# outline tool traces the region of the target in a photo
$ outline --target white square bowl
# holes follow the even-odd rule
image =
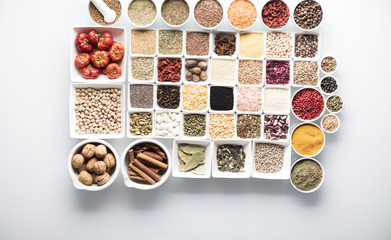
[[[156,61],[156,66],[155,64],[156,70],[155,79],[155,83],[159,84],[176,85],[181,85],[184,78],[184,73],[185,69],[184,64],[184,58],[180,56],[175,57],[173,56],[159,56]],[[167,81],[161,82],[158,80],[159,68],[158,70],[159,59],[169,58],[172,59],[172,58],[177,59],[181,59],[181,63],[182,63],[180,71],[180,81],[178,82],[171,82]]]
[[[238,65],[237,61],[239,60],[232,58],[220,57],[218,58],[212,58],[208,67],[210,67],[211,68],[210,73],[210,84],[215,85],[234,86],[237,84],[238,80]],[[226,60],[234,62],[233,64],[234,68],[235,69],[231,69],[228,71],[233,71],[233,81],[228,83],[216,81],[217,79],[221,79],[221,76],[219,76],[220,74],[222,75],[226,74],[226,72],[222,73],[223,72],[218,73],[218,72],[213,73],[213,68],[216,68],[217,70],[216,62],[221,61],[223,60]]]
[[[189,57],[184,59],[183,62],[183,83],[186,84],[192,84],[203,85],[207,85],[210,83],[211,75],[211,70],[210,72],[211,67],[211,63],[210,58],[195,56],[197,57]],[[207,63],[207,70],[206,68],[207,79],[205,80],[201,80],[198,82],[186,80],[186,73],[190,72],[189,71],[186,67],[185,64],[187,60],[191,60],[204,61]]]
[[[211,174],[211,155],[212,147],[213,143],[211,141],[207,140],[179,140],[175,139],[173,144],[172,159],[172,176],[174,177],[189,178],[200,178],[205,179],[210,178]],[[204,166],[206,170],[206,171],[205,175],[197,175],[191,172],[192,171],[184,172],[180,172],[179,169],[180,162],[178,154],[179,145],[181,144],[190,144],[199,145],[205,147],[205,161]]]
[[[157,78],[157,61],[156,57],[152,56],[130,55],[130,63],[128,67],[128,82],[131,83],[142,83],[140,84],[149,83],[154,83],[156,78]],[[148,80],[138,80],[133,77],[132,72],[132,63],[134,58],[153,58],[154,62],[153,67],[153,74],[152,79]]]
[[[186,84],[182,85],[181,92],[181,108],[182,112],[189,113],[207,113],[208,109],[209,111],[210,97],[210,87],[206,85],[202,85],[193,83],[194,84]],[[183,89],[186,88],[188,88],[184,86],[199,86],[206,87],[207,89],[207,101],[205,109],[199,110],[189,110],[184,108],[184,106],[183,102],[184,96]]]
[[[309,59],[302,59],[298,60],[298,58],[296,61],[295,59],[291,65],[291,82],[293,87],[300,87],[298,88],[307,87],[314,87],[312,88],[319,87],[320,85],[320,67],[317,60]],[[301,62],[299,61],[304,62],[312,62],[317,63],[318,69],[316,73],[317,77],[317,81],[316,85],[299,85],[294,83],[294,67],[296,62]]]
[[[239,50],[238,52],[239,58],[243,58],[255,60],[263,60],[265,59],[266,51],[266,32],[248,32],[244,31],[239,33],[239,40],[238,38],[239,44],[237,45]],[[262,39],[263,37],[263,55],[259,57],[255,58],[251,58],[247,56],[242,56],[240,53],[241,44],[240,39],[241,41],[241,35],[249,34],[253,34],[251,33],[261,34],[259,33],[263,34]]]
[[[175,111],[173,112],[180,111],[182,108],[182,85],[172,84],[166,84],[165,82],[163,83],[157,83],[159,84],[155,85],[154,100],[154,109],[158,111]],[[162,86],[173,87],[179,88],[179,103],[177,108],[173,109],[166,108],[162,108],[158,105],[157,101],[158,99],[157,94],[157,90],[158,92],[159,87],[164,87]]]
[[[289,142],[290,140],[291,125],[290,122],[290,114],[262,114],[262,140],[273,142]],[[288,130],[287,139],[280,139],[276,140],[268,139],[266,138],[265,129],[265,116],[268,115],[282,115],[287,116]]]
[[[271,87],[267,86],[264,88],[263,103],[263,113],[268,114],[288,114],[290,113],[291,105],[291,98],[290,100],[291,93],[291,89],[290,87],[276,86]],[[279,111],[271,111],[271,110],[266,108],[266,103],[269,101],[267,95],[268,89],[285,89],[287,92],[285,99],[286,103],[287,104],[286,109]]]
[[[252,154],[253,161],[252,176],[253,178],[272,179],[288,179],[290,178],[291,158],[291,142],[272,141],[258,140],[254,140],[252,149],[253,151],[253,156]],[[259,143],[264,143],[275,144],[280,145],[284,147],[284,162],[282,167],[280,171],[275,173],[263,173],[256,171],[256,164],[255,160],[256,148],[256,144],[258,144]]]
[[[184,54],[185,58],[190,58],[188,59],[195,58],[208,58],[211,56],[212,48],[214,47],[213,43],[214,39],[212,38],[213,36],[210,31],[198,30],[187,30],[185,31],[184,44]],[[209,47],[208,54],[206,55],[189,55],[187,52],[187,38],[189,33],[205,33],[209,34]]]
[[[265,51],[266,59],[270,58],[283,59],[289,59],[289,60],[293,59],[294,55],[294,37],[292,32],[281,32],[273,31],[271,32],[267,32],[266,39],[265,47]],[[275,34],[276,33],[287,33],[291,35],[290,37],[290,41],[292,46],[291,52],[291,56],[289,57],[277,57],[272,55],[268,55],[267,52],[268,46],[267,35],[271,34]]]
[[[154,105],[156,100],[155,93],[156,89],[156,85],[152,83],[129,83],[127,89],[127,94],[128,92],[127,99],[128,107],[128,111],[153,111],[154,109]],[[131,106],[130,97],[130,87],[134,85],[145,85],[152,86],[153,88],[153,93],[152,91],[153,97],[152,95],[153,101],[152,108],[135,108]]]
[[[156,138],[171,139],[176,138],[176,139],[180,138],[182,130],[181,128],[181,124],[182,116],[180,111],[178,110],[163,110],[159,111],[155,111],[155,115],[154,132],[154,137]],[[177,114],[179,121],[178,125],[179,127],[179,134],[176,136],[162,136],[158,135],[157,131],[157,126],[156,122],[159,120],[157,115],[161,113],[173,113]]]
[[[124,85],[120,83],[102,84],[104,83],[97,84],[93,84],[75,83],[71,84],[70,91],[70,98],[69,96],[70,102],[70,134],[71,138],[82,139],[88,138],[109,139],[116,139],[125,137],[125,123],[126,119],[125,112],[126,112],[125,107],[125,94]],[[121,95],[120,99],[121,103],[121,132],[118,134],[113,133],[111,134],[80,134],[76,133],[76,115],[75,111],[76,91],[77,88],[89,88],[100,89],[115,88],[121,90]]]
[[[188,140],[204,140],[208,139],[208,126],[209,114],[205,112],[206,113],[193,112],[195,113],[186,112],[182,112],[181,130],[181,139]],[[205,135],[203,136],[186,136],[184,133],[184,117],[187,115],[193,115],[191,114],[196,115],[204,115],[205,117]]]
[[[212,153],[212,177],[215,178],[250,178],[253,166],[253,159],[251,141],[249,140],[214,140],[213,142]],[[222,145],[226,145],[227,144],[239,145],[243,146],[243,149],[246,156],[245,159],[245,165],[244,167],[245,171],[243,172],[235,172],[237,173],[229,172],[222,172],[218,170],[217,163],[217,151],[218,147]]]
[[[259,59],[243,58],[239,58],[239,59],[237,62],[237,79],[238,85],[249,86],[264,86],[266,81],[265,75],[266,76],[266,63],[265,59]],[[241,83],[239,82],[240,70],[240,62],[243,61],[262,61],[262,75],[261,84],[247,84]]]
[[[237,95],[236,88],[235,86],[223,85],[210,85],[208,91],[209,89],[208,102],[208,112],[211,113],[222,113],[235,112],[236,110]],[[216,110],[212,109],[211,104],[211,92],[212,88],[216,88],[214,87],[232,88],[233,96],[233,108],[229,110]]]
[[[241,140],[241,139],[246,140],[258,140],[263,138],[263,124],[264,126],[263,118],[261,114],[261,113],[243,112],[236,114],[235,125],[235,135],[236,139]],[[260,118],[261,123],[260,124],[260,137],[258,138],[242,138],[238,136],[238,119],[240,115],[252,115],[259,116]]]
[[[92,26],[94,27],[73,27],[71,31],[70,48],[70,68],[71,78],[72,82],[93,83],[117,83],[125,81],[126,69],[127,51],[126,32],[125,28],[115,27],[98,27]],[[118,63],[122,71],[121,76],[116,79],[110,79],[105,75],[101,73],[97,79],[84,79],[80,73],[79,69],[75,66],[74,62],[76,57],[79,53],[75,45],[75,39],[78,33],[83,32],[87,33],[91,30],[95,30],[99,33],[109,32],[113,37],[113,41],[121,43],[125,49],[125,53],[122,59]]]
[[[131,29],[130,34],[129,42],[130,50],[129,52],[131,56],[134,55],[148,57],[155,57],[157,55],[158,47],[158,30],[156,29]],[[152,54],[147,54],[133,53],[132,50],[131,45],[132,47],[132,42],[133,32],[136,31],[147,31],[145,30],[151,31],[155,31],[155,52]]]
[[[265,60],[265,86],[277,86],[290,87],[292,85],[293,79],[293,65],[291,60],[286,59],[268,58],[269,59]],[[282,85],[284,84],[268,84],[267,81],[267,62],[271,62],[269,61],[285,62],[289,62],[289,80],[288,84]]]
[[[211,54],[212,58],[218,58],[235,59],[238,57],[239,43],[239,32],[233,31],[213,31],[212,34],[212,43]],[[214,50],[215,50],[215,46],[214,42],[216,37],[219,33],[228,34],[232,34],[236,37],[235,48],[235,53],[232,55],[231,56],[227,55],[217,55]]]
[[[127,128],[126,126],[127,131],[127,135],[126,133],[127,138],[132,138],[130,139],[137,138],[151,138],[154,136],[155,124],[155,115],[153,111],[141,110],[139,111],[128,111],[127,114],[126,120]],[[134,113],[150,113],[152,118],[152,130],[150,135],[133,135],[130,131],[130,115]]]
[[[169,56],[173,58],[182,58],[184,56],[184,52],[186,47],[185,46],[185,32],[183,30],[179,29],[158,29],[157,32],[157,48],[158,56]],[[161,31],[180,31],[182,34],[182,49],[180,54],[165,54],[160,52],[159,41]]]
[[[321,41],[321,37],[320,33],[316,32],[295,32],[294,35],[294,59],[297,60],[319,60],[320,58],[320,53]],[[318,49],[317,53],[314,58],[309,58],[297,57],[295,53],[296,40],[296,36],[299,35],[314,35],[318,36]]]
[[[224,140],[235,139],[236,125],[236,115],[234,111],[226,111],[228,112],[221,111],[217,111],[215,112],[210,112],[208,118],[209,116],[208,127],[207,126],[208,134],[208,139],[213,140]],[[211,137],[210,131],[211,129],[210,125],[211,123],[210,118],[211,120],[212,115],[214,115],[217,114],[224,115],[222,114],[228,115],[232,115],[234,119],[233,125],[234,124],[233,132],[233,136],[231,138],[227,138],[221,139],[223,138],[215,138]]]
[[[235,90],[236,91],[235,96],[235,109],[237,113],[242,114],[246,113],[249,114],[258,114],[262,113],[263,109],[264,101],[264,88],[258,85],[238,85]],[[244,88],[261,88],[261,107],[259,111],[249,112],[251,111],[245,111],[239,110],[237,104],[238,106],[239,95],[238,91],[240,90],[238,89],[243,87]],[[253,95],[249,96],[247,97],[252,97]]]

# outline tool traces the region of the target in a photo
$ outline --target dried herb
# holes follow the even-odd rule
[[[160,30],[159,33],[158,48],[159,46],[159,54],[166,55],[180,55],[182,54],[183,42],[183,32],[178,30]]]
[[[244,114],[242,115],[238,115],[237,122],[237,136],[240,138],[245,138],[243,139],[250,138],[260,138],[261,134],[261,116],[257,115],[254,115]]]
[[[201,114],[186,114],[188,115],[184,115],[184,120],[183,127],[184,135],[187,136],[196,137],[205,136],[206,130],[206,116]]]
[[[334,95],[336,96],[332,96],[329,98],[328,99],[326,105],[327,103],[327,108],[332,112],[338,112],[342,109],[343,105],[343,101],[341,97]]]
[[[183,145],[179,145],[178,148],[178,154],[180,162],[179,169],[179,171],[184,172],[192,171],[195,174],[200,175],[204,175],[206,171],[205,170],[204,166],[203,166],[205,162],[205,147],[197,145],[189,145],[185,144]]]
[[[246,154],[244,153],[243,146],[239,145],[222,145],[218,147],[217,152],[217,166],[219,171],[224,172],[244,172],[244,170]]]
[[[318,163],[314,161],[309,159],[305,159],[295,164],[291,172],[291,180],[294,185],[295,186],[300,190],[305,191],[309,191],[315,189],[321,182],[323,178],[323,172],[321,167]]]
[[[189,154],[195,154],[195,153],[203,151],[205,148],[201,146],[197,145],[184,145],[180,147],[182,148],[181,149],[184,153]]]

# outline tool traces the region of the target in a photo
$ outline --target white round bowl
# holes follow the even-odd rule
[[[343,97],[337,94],[333,94],[329,96],[328,96],[325,103],[326,105],[326,107],[328,111],[329,112],[333,114],[337,114],[341,112],[344,108],[345,104],[344,99],[342,98]],[[339,111],[335,112],[330,111],[328,107],[327,106],[327,102],[329,99],[330,98],[334,96],[337,96],[341,98],[342,102],[342,107]]]
[[[314,87],[305,87],[301,88],[294,93],[291,99],[290,105],[291,111],[296,118],[301,121],[306,122],[313,122],[321,118],[325,111],[326,106],[326,102],[324,97],[322,93],[317,89]],[[307,120],[299,118],[293,110],[293,99],[295,98],[296,94],[300,92],[301,90],[305,90],[303,89],[311,89],[315,90],[321,94],[324,104],[323,105],[323,109],[319,116],[313,119],[309,120]]]
[[[259,18],[262,23],[264,27],[270,31],[280,31],[284,29],[288,24],[290,22],[291,16],[291,10],[286,2],[282,0],[279,1],[283,2],[288,8],[289,12],[288,20],[285,24],[285,25],[279,28],[271,28],[266,25],[263,20],[262,16],[263,8],[270,2],[275,0],[270,0],[266,2],[259,11]]]
[[[189,15],[186,20],[182,24],[178,25],[174,25],[170,24],[163,18],[162,13],[162,9],[165,2],[169,0],[164,0],[161,4],[160,8],[159,9],[159,15],[160,15],[163,22],[167,25],[173,28],[179,28],[186,24],[189,21],[191,13],[190,5],[189,5],[188,1],[184,0],[183,0],[187,5],[189,9]]]
[[[338,63],[337,58],[333,57],[335,56],[328,55],[324,57],[323,57],[319,63],[319,67],[323,74],[328,75],[333,75],[338,69],[339,64]],[[335,59],[336,61],[336,67],[334,71],[330,72],[326,72],[322,69],[321,64],[323,60],[324,59],[328,57],[330,57]]]
[[[130,4],[134,1],[136,0],[130,0],[129,4],[127,4],[128,7],[126,8],[127,16],[129,18],[127,18],[130,23],[137,28],[147,28],[154,24],[156,21],[158,17],[159,12],[156,2],[156,0],[150,0],[155,6],[156,10],[156,14],[154,20],[150,23],[146,25],[140,26],[142,25],[138,25],[131,21],[129,16],[128,11]]]
[[[258,15],[259,15],[256,5],[252,2],[254,1],[246,0],[251,3],[252,3],[256,10],[256,15],[257,15],[255,20],[253,24],[250,26],[246,28],[242,29],[236,27],[232,25],[232,24],[229,20],[228,14],[229,10],[229,8],[233,2],[237,1],[235,0],[234,0],[228,5],[227,14],[225,14],[225,17],[227,21],[231,27],[238,31],[244,31],[248,30],[254,26],[257,21]]]
[[[292,148],[296,154],[297,154],[305,158],[310,158],[316,156],[321,153],[324,148],[324,147],[326,143],[326,137],[324,132],[321,127],[320,128],[317,124],[310,122],[305,122],[298,124],[293,130],[291,133],[290,138],[292,144]],[[293,145],[292,140],[293,135],[297,128],[306,124],[310,124],[315,126],[319,128],[323,135],[324,140],[321,148],[316,154],[310,155],[306,156],[308,155],[299,154],[301,153],[297,152]]]
[[[320,123],[320,125],[323,131],[329,134],[331,134],[335,133],[339,130],[341,123],[340,119],[337,115],[333,114],[325,114]],[[323,126],[323,121],[326,116],[333,116],[337,118],[338,122],[338,127],[332,132],[326,130]]]
[[[338,80],[335,76],[327,75],[323,77],[322,77],[319,82],[319,88],[321,92],[325,95],[332,95],[338,90],[339,84]],[[321,84],[324,78],[325,79],[326,77],[330,77],[334,79],[335,80],[337,85],[337,89],[334,91],[330,93],[327,93],[322,89]]]
[[[117,24],[120,20],[122,15],[123,7],[121,3],[121,1],[119,1],[119,2],[121,6],[120,16],[117,21],[111,24],[106,25],[102,25],[98,23],[93,20],[90,14],[89,5],[90,3],[93,4],[91,1],[86,1],[88,5],[87,6],[89,19],[95,24],[98,26],[109,27],[111,27]]]
[[[169,176],[171,172],[172,167],[171,158],[170,154],[168,150],[163,144],[158,141],[154,139],[140,139],[133,142],[126,147],[122,154],[121,159],[121,170],[124,180],[124,182],[127,187],[134,188],[142,190],[147,190],[154,189],[160,186],[166,181]],[[160,181],[152,185],[148,184],[144,184],[135,182],[129,179],[129,175],[128,164],[129,164],[128,157],[128,151],[134,146],[142,143],[146,143],[147,142],[152,143],[158,145],[165,153],[167,157],[167,161],[168,167],[166,171],[162,176]]]
[[[316,30],[321,26],[325,16],[324,15],[324,10],[322,6],[318,1],[312,0],[312,1],[316,2],[321,6],[322,12],[323,14],[322,19],[318,25],[317,27],[310,29],[306,29],[299,27],[294,18],[294,14],[295,10],[300,3],[304,1],[305,1],[307,0],[303,0],[296,4],[296,6],[292,9],[294,10],[290,13],[292,14],[291,17],[294,24],[294,25],[302,31],[308,32],[310,31],[314,31]]]
[[[298,191],[302,193],[310,193],[314,192],[320,188],[323,183],[325,176],[324,168],[323,167],[321,163],[315,159],[314,158],[310,158],[306,157],[307,158],[301,158],[296,161],[292,166],[290,172],[290,177],[289,177],[291,185]],[[293,167],[299,162],[304,160],[311,160],[317,163],[321,168],[323,175],[322,179],[318,186],[313,189],[308,191],[304,191],[297,188],[293,183],[291,177],[291,173],[293,169]]]
[[[72,148],[68,157],[68,162],[67,164],[69,173],[72,179],[73,184],[76,189],[91,191],[99,191],[104,189],[108,187],[114,182],[118,175],[120,170],[119,159],[120,159],[118,154],[113,146],[107,142],[103,140],[97,139],[88,139],[78,143],[77,145]],[[113,173],[111,174],[110,179],[107,183],[101,186],[99,186],[95,184],[88,186],[81,183],[78,179],[78,175],[77,170],[75,170],[72,166],[72,160],[73,156],[77,153],[80,153],[84,145],[85,145],[89,143],[102,144],[104,145],[111,151],[115,158],[116,162],[115,168]]]
[[[208,28],[203,26],[199,23],[198,22],[195,17],[195,8],[200,1],[201,1],[203,0],[199,0],[195,5],[195,6],[193,10],[193,14],[194,20],[197,25],[198,26],[203,29],[206,30],[210,31],[211,30],[215,29],[220,26],[224,19],[225,18],[224,9],[222,6],[223,6],[219,0],[214,0],[219,3],[222,8],[223,12],[222,18],[221,20],[216,26]]]

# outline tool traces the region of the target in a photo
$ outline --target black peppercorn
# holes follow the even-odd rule
[[[212,86],[210,90],[210,106],[212,110],[223,110],[227,111],[228,110],[232,110],[233,108],[234,103],[233,88],[227,87],[222,87]]]
[[[338,87],[337,81],[332,77],[325,77],[321,82],[321,89],[326,93],[331,93],[335,92]]]

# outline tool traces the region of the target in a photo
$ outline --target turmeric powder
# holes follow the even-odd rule
[[[295,129],[292,135],[292,145],[296,152],[304,156],[312,156],[318,154],[324,145],[325,137],[323,133],[319,127],[315,125],[311,124],[303,124]]]

